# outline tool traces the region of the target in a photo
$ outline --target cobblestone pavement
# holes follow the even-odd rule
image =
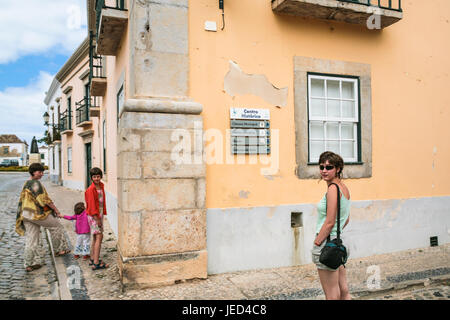
[[[121,292],[121,285],[119,279],[119,274],[117,264],[117,255],[116,240],[108,222],[105,218],[104,225],[104,234],[101,251],[101,258],[110,268],[93,271],[89,265],[89,261],[85,261],[82,259],[75,260],[72,254],[56,258],[57,262],[61,260],[67,271],[70,292],[73,300],[102,300],[117,299]],[[59,210],[64,215],[73,215],[73,211],[74,205],[78,202],[84,202],[84,192],[71,190],[64,187],[54,185],[47,179],[42,180],[50,196]],[[74,225],[72,221],[61,219],[60,221],[65,228],[67,236],[72,248],[76,240],[76,234],[74,231]]]
[[[53,299],[58,298],[56,275],[52,262],[45,234],[42,229],[41,236],[42,249],[45,253],[45,265],[39,269],[29,273],[25,272],[23,257],[25,237],[20,237],[15,231],[15,222],[17,205],[21,189],[25,180],[30,178],[28,173],[0,173],[0,299],[5,300],[18,299],[22,300],[27,299]]]
[[[91,271],[86,262],[72,259],[69,263],[78,263],[82,273],[82,281],[85,285],[85,299],[153,300],[208,300],[273,299],[278,300],[325,299],[314,264],[292,267],[247,271],[214,275],[209,275],[207,280],[196,279],[185,281],[169,286],[147,289],[121,291],[117,262],[116,240],[105,218],[105,235],[102,247],[102,259],[110,265],[110,269]],[[444,279],[450,279],[450,244],[437,247],[418,249],[349,260],[346,266],[351,294],[354,299],[401,299],[405,298],[420,299],[448,299],[449,284]],[[66,214],[71,214],[75,203],[83,200],[83,193],[46,183],[46,187],[59,209]],[[369,270],[374,267],[379,269],[379,285],[374,289],[368,289]],[[71,222],[62,220],[72,244],[76,241]],[[428,279],[441,278],[433,282]]]

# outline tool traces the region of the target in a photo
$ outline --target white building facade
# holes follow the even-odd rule
[[[49,147],[48,147],[44,145],[39,147],[39,153],[41,157],[41,164],[48,167],[49,163]]]
[[[0,135],[0,163],[4,160],[17,160],[19,166],[26,166],[27,164],[28,146],[26,142],[19,139],[16,135],[10,134]]]
[[[62,185],[62,177],[61,175],[62,171],[61,146],[60,123],[59,125],[60,113],[61,87],[58,81],[55,78],[46,94],[44,102],[47,106],[47,112],[49,116],[48,126],[48,130],[51,142],[48,147],[47,154],[47,164],[49,169],[49,173],[51,181],[56,184]]]

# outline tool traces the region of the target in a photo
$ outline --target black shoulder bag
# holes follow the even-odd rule
[[[320,252],[319,262],[330,268],[335,269],[339,268],[340,265],[344,265],[344,268],[347,260],[347,249],[343,244],[340,238],[340,190],[338,185],[334,183],[331,184],[336,185],[338,193],[337,210],[337,238],[330,241],[330,234],[327,238],[327,242]]]

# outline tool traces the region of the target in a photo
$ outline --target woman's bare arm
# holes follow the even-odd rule
[[[53,203],[46,204],[49,205],[47,206],[54,210],[58,217],[62,217],[62,216],[60,212]]]

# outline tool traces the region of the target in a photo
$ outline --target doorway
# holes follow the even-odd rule
[[[90,175],[90,169],[92,168],[91,151],[91,143],[86,143],[85,146],[85,154],[86,160],[85,158],[86,168],[86,189],[90,186],[91,182]]]

